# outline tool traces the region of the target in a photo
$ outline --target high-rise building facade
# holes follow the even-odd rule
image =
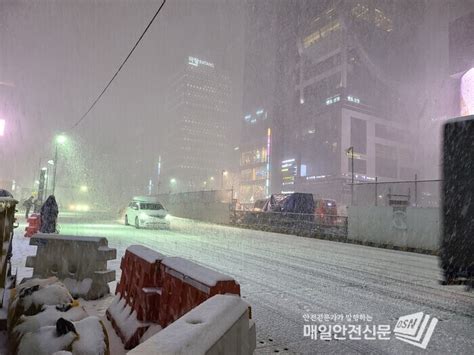
[[[266,112],[271,130],[271,151],[266,158],[270,163],[270,193],[305,191],[346,202],[350,199],[350,190],[346,187],[354,175],[354,181],[374,181],[376,176],[388,180],[412,179],[416,171],[413,164],[413,138],[408,124],[409,116],[400,97],[398,83],[393,79],[397,64],[389,60],[397,51],[397,43],[403,39],[404,4],[400,2],[364,1],[317,1],[296,1],[274,2],[275,13],[268,21],[249,29],[246,38],[247,50],[260,41],[262,48],[270,51],[264,56],[246,52],[245,70],[244,89],[250,99],[243,101],[243,128],[253,125],[261,138],[259,147],[265,147],[263,138],[266,126],[259,131],[257,127],[266,121],[255,115],[258,108],[251,98],[264,96],[260,108]],[[268,73],[269,79],[264,86],[252,83],[252,74],[259,69]],[[259,15],[259,1],[249,1],[247,20]],[[255,173],[251,175],[241,158],[241,185],[244,176],[263,176]],[[242,147],[255,140],[255,136],[242,134]],[[421,6],[410,6],[413,13],[406,22],[423,10]],[[352,146],[354,154],[346,152]],[[240,198],[245,201],[247,195]]]
[[[176,192],[209,189],[219,189],[223,176],[223,171],[227,171],[233,147],[227,143],[229,122],[231,90],[230,78],[216,66],[213,62],[190,55],[183,64],[183,69],[173,78],[167,100],[167,117],[169,137],[161,162],[160,185],[160,191],[169,191]]]
[[[275,162],[270,159],[275,156],[273,152],[273,127],[275,123],[274,107],[276,78],[276,70],[277,60],[276,56],[278,40],[273,31],[278,31],[277,13],[278,9],[273,0],[247,1],[245,43],[245,66],[243,82],[244,87],[243,96],[243,111],[241,137],[239,148],[240,156],[240,186],[238,197],[242,203],[252,203],[259,199],[266,198],[271,191],[272,186],[278,181],[273,178],[278,177]]]

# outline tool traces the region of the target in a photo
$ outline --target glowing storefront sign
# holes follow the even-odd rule
[[[461,101],[460,103],[461,107],[461,116],[474,115],[474,68],[471,68],[462,76],[461,81],[461,87],[460,89],[461,93],[460,97]]]
[[[340,96],[338,95],[331,97],[327,99],[326,100],[326,105],[330,105],[340,101]]]
[[[211,63],[200,59],[195,57],[189,56],[188,59],[188,64],[193,66],[197,67],[200,65],[208,66],[209,67],[214,68],[214,63]]]
[[[347,95],[347,100],[351,102],[358,103],[360,103],[360,99],[356,97],[349,95],[348,97]]]

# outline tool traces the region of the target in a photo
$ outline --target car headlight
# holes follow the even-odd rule
[[[140,212],[139,218],[142,220],[144,220],[150,217],[145,213],[143,212],[141,214]]]
[[[165,219],[169,221],[171,218],[170,214],[166,214],[165,217]]]

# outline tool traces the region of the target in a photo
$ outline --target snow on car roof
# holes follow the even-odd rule
[[[136,196],[131,200],[138,202],[156,203],[159,203],[159,201],[156,197],[152,196]]]

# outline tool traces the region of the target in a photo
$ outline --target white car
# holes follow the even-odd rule
[[[167,210],[163,206],[162,204],[157,201],[143,200],[134,199],[129,204],[125,213],[125,225],[133,225],[137,228],[161,228],[170,229],[170,223]]]

